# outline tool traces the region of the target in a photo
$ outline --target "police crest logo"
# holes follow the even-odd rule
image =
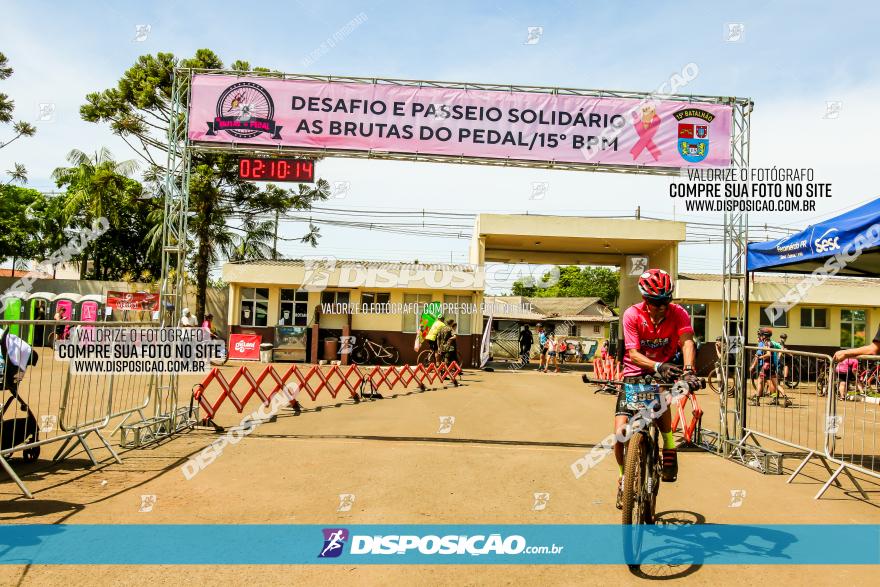
[[[715,115],[704,110],[693,108],[688,108],[672,113],[678,123],[678,141],[677,150],[682,159],[690,163],[696,163],[705,159],[709,153],[709,126],[715,117]]]
[[[216,135],[218,131],[223,131],[235,137],[244,139],[253,138],[264,132],[270,134],[273,139],[282,139],[280,133],[283,127],[277,126],[273,118],[274,112],[274,104],[270,94],[261,86],[252,82],[246,81],[233,84],[223,91],[218,100],[215,120],[207,123],[209,129],[207,135]]]

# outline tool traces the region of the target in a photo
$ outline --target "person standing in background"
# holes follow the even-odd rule
[[[527,325],[522,325],[519,335],[521,366],[527,365],[530,361],[530,351],[534,341],[531,331]]]
[[[195,316],[191,314],[189,308],[184,308],[179,322],[179,327],[193,327],[197,326],[197,320]]]
[[[541,323],[537,324],[538,334],[538,339],[540,350],[539,370],[546,370],[546,364],[548,360],[547,355],[547,335]]]

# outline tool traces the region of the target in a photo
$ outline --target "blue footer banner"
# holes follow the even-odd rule
[[[709,564],[880,564],[880,525],[723,525],[701,524],[642,526],[602,525],[111,525],[49,525],[9,524],[0,526],[0,564],[450,564],[659,564],[682,565]]]

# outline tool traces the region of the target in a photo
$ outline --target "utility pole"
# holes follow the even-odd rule
[[[276,208],[275,215],[274,233],[273,246],[273,254],[272,259],[277,261],[277,248],[278,230],[279,216],[279,212]]]

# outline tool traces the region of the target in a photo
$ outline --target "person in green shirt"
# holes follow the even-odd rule
[[[424,339],[428,341],[429,349],[433,351],[435,364],[440,363],[440,351],[437,342],[437,337],[441,330],[444,328],[445,324],[441,316],[439,316],[430,327]]]

